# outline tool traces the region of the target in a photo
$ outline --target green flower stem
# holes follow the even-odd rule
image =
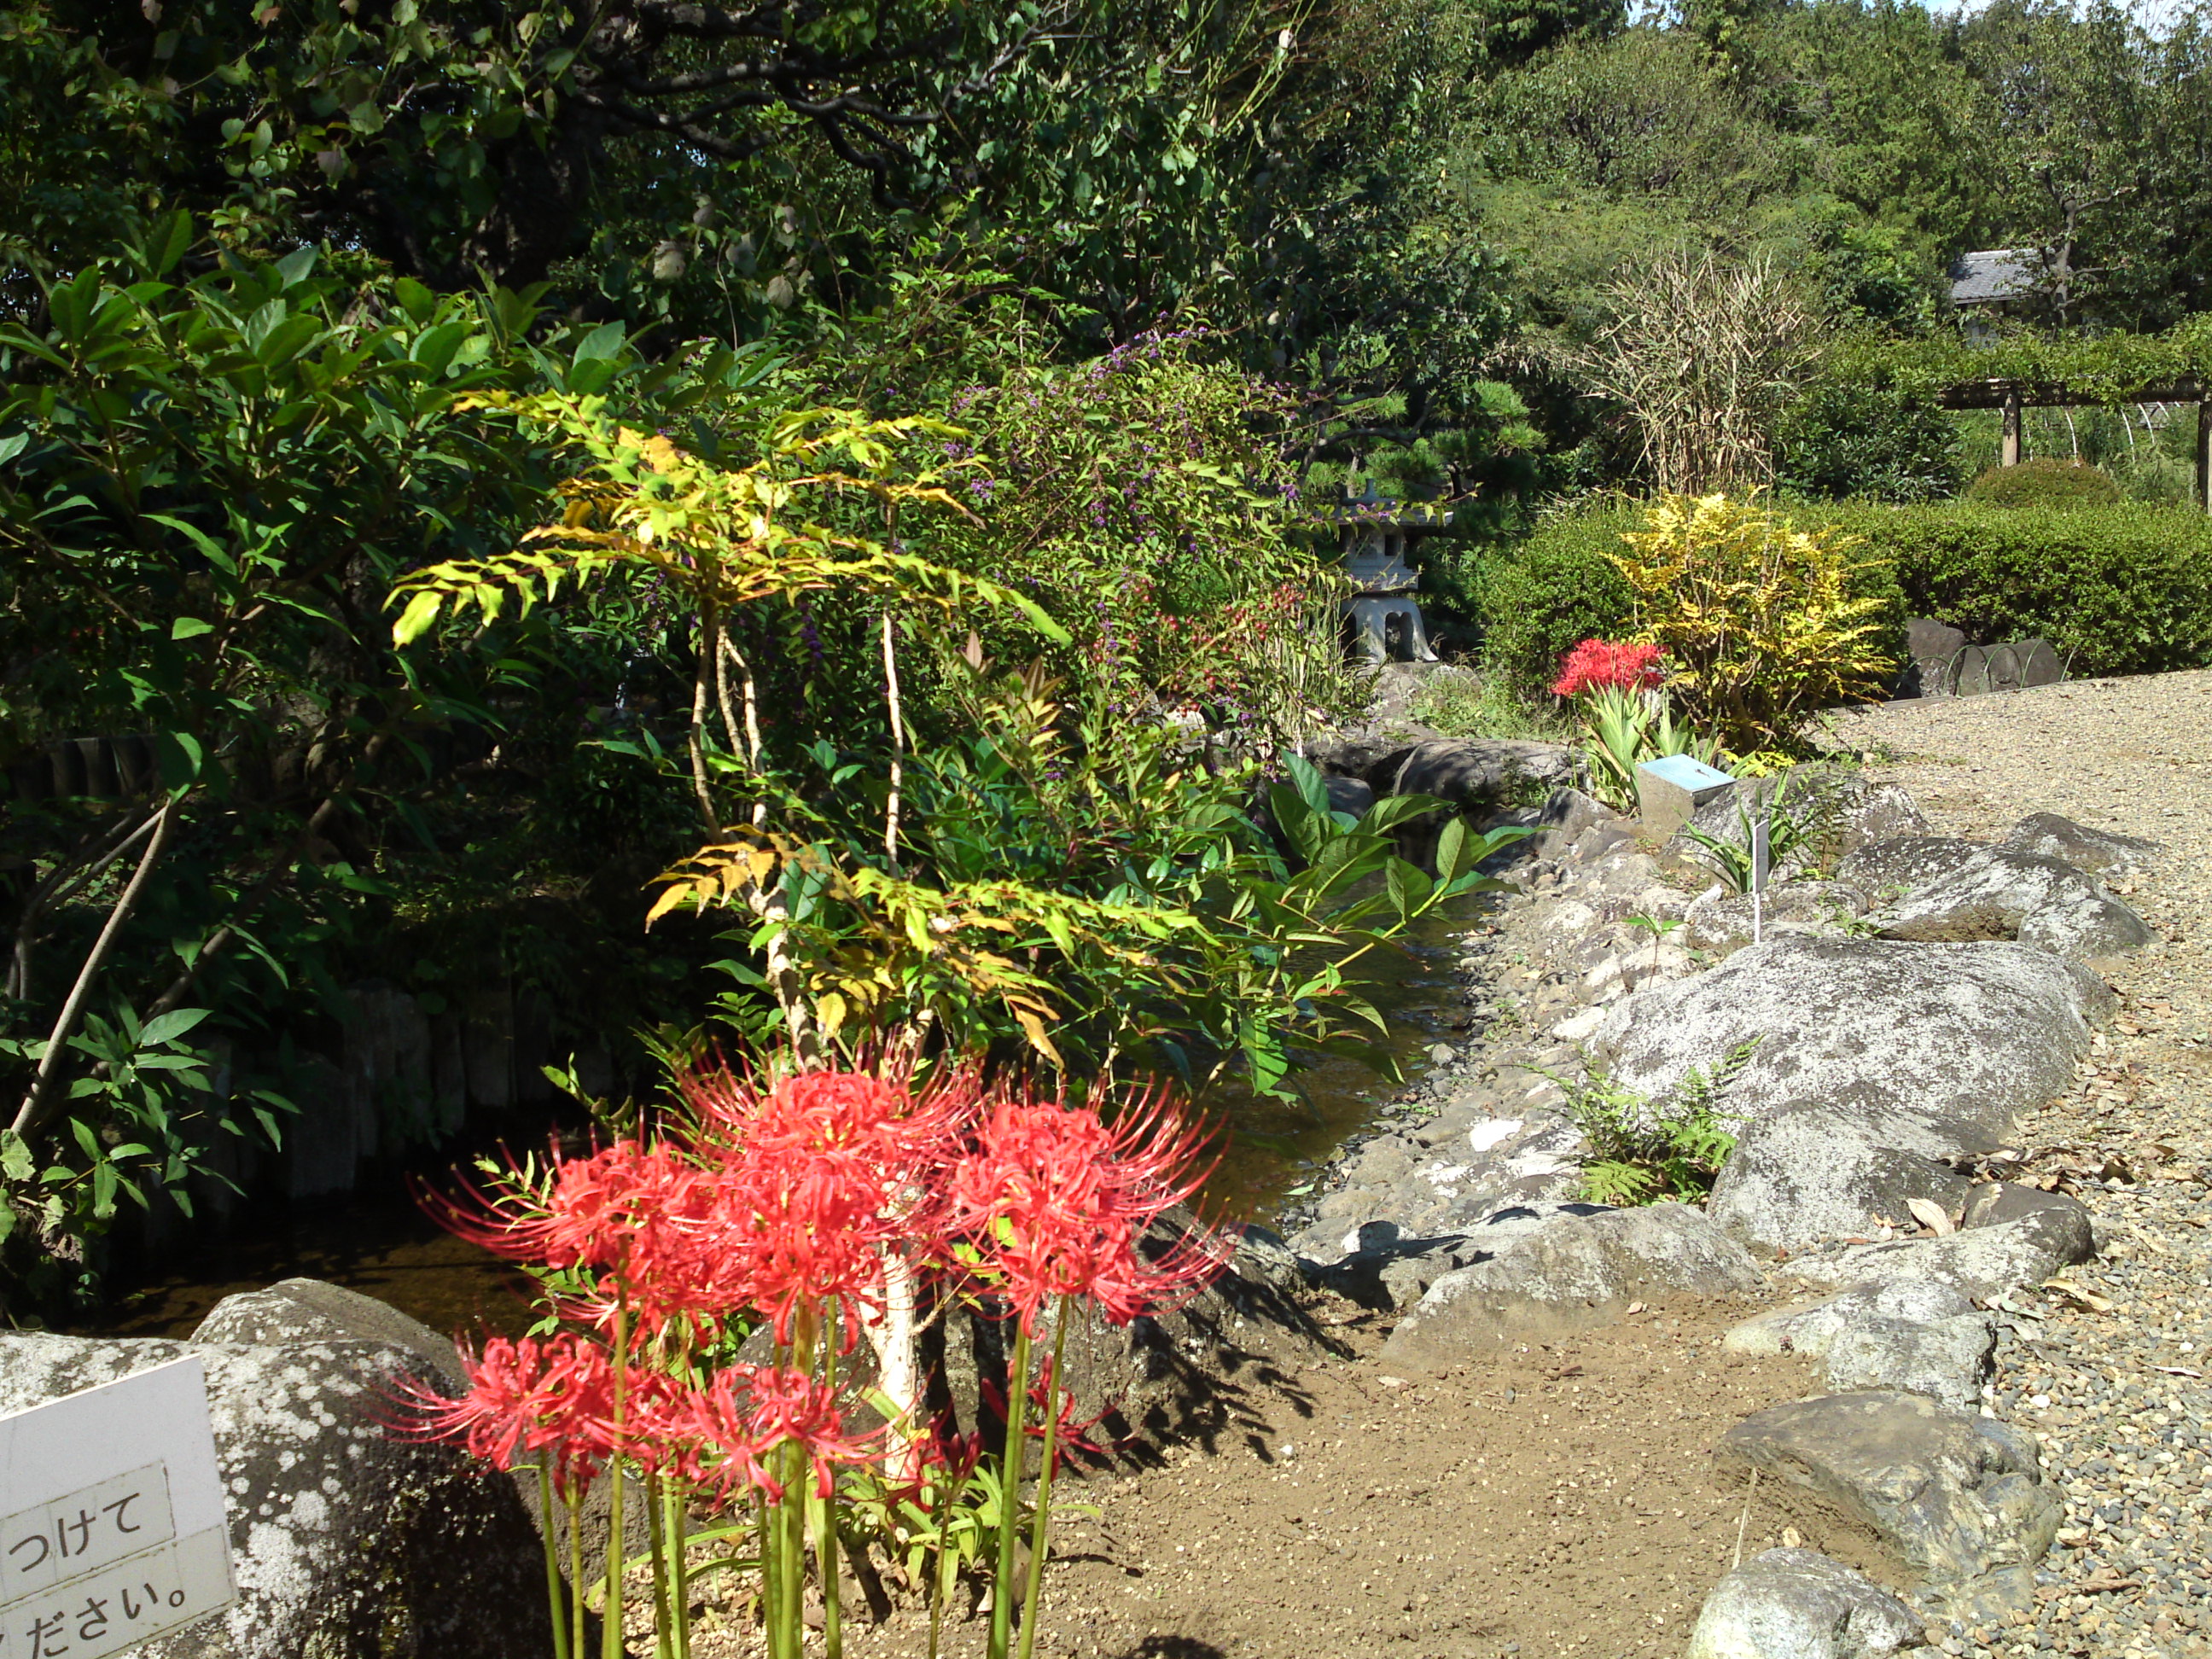
[[[570,1659],[567,1623],[567,1599],[564,1593],[558,1553],[557,1528],[553,1504],[553,1491],[550,1462],[541,1462],[538,1468],[540,1503],[539,1518],[544,1553],[550,1617],[552,1629],[554,1659]]]
[[[568,1651],[580,1659],[586,1653],[587,1632],[581,1521],[583,1498],[580,1491],[568,1495],[563,1499],[567,1508],[570,1631]]]
[[[665,1516],[664,1525],[672,1570],[672,1595],[677,1659],[690,1659],[689,1613],[688,1523],[682,1488],[672,1480],[663,1486]]]
[[[1006,1408],[1005,1449],[1002,1462],[1002,1492],[996,1575],[988,1653],[989,1659],[1008,1659],[1015,1581],[1015,1549],[1018,1534],[1018,1496],[1024,1459],[1024,1429],[1030,1346],[1030,1333],[1017,1321],[1013,1354],[1006,1375]]]
[[[601,1649],[603,1659],[623,1659],[622,1576],[624,1551],[624,1484],[622,1462],[619,1455],[610,1458],[608,1468],[610,1485],[609,1538],[605,1561]],[[613,1423],[618,1444],[623,1421],[626,1390],[626,1356],[629,1334],[626,1304],[617,1307],[612,1347],[613,1376]]]
[[[644,1476],[644,1493],[648,1529],[648,1544],[652,1571],[654,1621],[654,1650],[657,1659],[677,1659],[673,1648],[673,1620],[669,1601],[664,1491],[659,1476],[649,1473]]]
[[[783,1610],[787,1629],[787,1651],[792,1659],[799,1659],[803,1652],[804,1565],[805,1562],[804,1513],[806,1461],[805,1447],[796,1439],[784,1442],[782,1462],[785,1490],[780,1516]]]
[[[1019,1659],[1032,1659],[1048,1540],[1048,1530],[1061,1384],[1061,1366],[1070,1314],[1070,1299],[1064,1295],[1060,1300],[1046,1394],[1043,1453],[1037,1498],[1032,1520],[1031,1547],[1019,1647]]]
[[[779,1552],[775,1547],[776,1523],[763,1492],[755,1489],[754,1507],[762,1579],[762,1608],[769,1659],[787,1659],[788,1650],[782,1607]]]
[[[835,1487],[828,1498],[815,1498],[809,1500],[815,1521],[815,1551],[824,1604],[824,1659],[842,1659],[842,1620]],[[833,1391],[836,1382],[838,1308],[834,1299],[830,1305],[830,1317],[829,1338],[823,1345],[823,1382]]]

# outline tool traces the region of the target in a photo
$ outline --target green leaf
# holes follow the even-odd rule
[[[1435,854],[1437,881],[1447,884],[1454,881],[1462,869],[1468,849],[1468,826],[1464,817],[1455,815],[1447,822],[1439,835]]]
[[[624,325],[617,321],[610,321],[595,329],[577,346],[572,360],[578,364],[594,360],[612,359],[620,352],[627,337]]]
[[[198,617],[179,617],[173,623],[170,637],[173,641],[181,641],[209,635],[216,631],[215,624]]]
[[[204,749],[198,739],[188,732],[173,732],[161,735],[155,746],[165,787],[173,790],[185,787],[200,778],[204,763]]]
[[[1326,780],[1317,769],[1302,756],[1293,752],[1285,753],[1282,757],[1284,765],[1300,797],[1314,812],[1327,815],[1331,810]]]
[[[422,590],[413,594],[392,629],[395,646],[405,647],[423,635],[436,622],[445,595],[434,590]]]
[[[316,260],[318,251],[313,245],[299,248],[276,262],[276,268],[283,280],[282,286],[288,289],[305,279],[312,270]]]

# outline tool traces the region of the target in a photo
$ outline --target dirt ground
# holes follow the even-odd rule
[[[1401,1655],[1409,1659],[1668,1655],[1679,1652],[1705,1594],[1741,1548],[1747,1555],[1784,1541],[1780,1515],[1714,1480],[1710,1451],[1724,1430],[1764,1406],[1819,1391],[1806,1361],[1723,1353],[1719,1335],[1753,1307],[1707,1303],[1657,1309],[1565,1342],[1522,1348],[1431,1380],[1395,1379],[1370,1358],[1389,1327],[1373,1322],[1341,1328],[1358,1357],[1310,1366],[1233,1437],[1165,1448],[1160,1458],[1068,1484],[1065,1496],[1096,1510],[1057,1522],[1036,1652],[1060,1659],[1258,1659],[1259,1656]],[[848,1631],[854,1659],[904,1659],[927,1651],[926,1611]],[[944,1650],[958,1659],[982,1652],[983,1619],[954,1625]]]

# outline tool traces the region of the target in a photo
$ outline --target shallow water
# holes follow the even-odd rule
[[[1224,1092],[1217,1114],[1228,1116],[1231,1132],[1227,1151],[1204,1196],[1227,1219],[1270,1223],[1285,1199],[1295,1196],[1323,1162],[1374,1118],[1378,1104],[1399,1086],[1358,1061],[1332,1059],[1298,1073],[1296,1079],[1305,1097],[1299,1106]],[[1490,900],[1469,897],[1425,920],[1381,970],[1369,998],[1390,1024],[1384,1046],[1409,1081],[1430,1068],[1425,1052],[1436,1042],[1463,1041],[1466,1006],[1453,963],[1460,951],[1458,939],[1478,922]]]
[[[441,1231],[397,1190],[342,1203],[271,1210],[265,1226],[204,1247],[129,1293],[104,1316],[73,1328],[86,1334],[185,1338],[222,1297],[295,1276],[318,1278],[378,1297],[442,1332],[520,1331],[530,1324],[521,1276],[483,1250]],[[1267,1222],[1344,1141],[1365,1126],[1395,1085],[1356,1061],[1330,1060],[1299,1074],[1304,1101],[1294,1106],[1222,1091],[1212,1109],[1231,1129],[1224,1154],[1204,1194],[1208,1212],[1223,1219]],[[1388,954],[1370,997],[1390,1023],[1389,1049],[1409,1079],[1427,1068],[1427,1048],[1460,1035],[1454,1020],[1463,1007],[1452,968],[1456,940],[1480,915],[1483,900],[1470,898],[1424,923],[1401,951]]]

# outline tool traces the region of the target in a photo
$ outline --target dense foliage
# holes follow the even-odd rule
[[[2073,382],[2112,412],[2066,418],[2066,440],[2143,498],[2185,487],[2178,423],[2130,400],[2207,368],[2206,18],[2007,0],[1964,16],[1844,0],[1638,14],[1606,0],[1026,0],[1014,5],[477,7],[456,0],[315,0],[296,6],[0,3],[0,757],[12,782],[0,908],[13,943],[0,1019],[9,1262],[91,1274],[85,1243],[135,1196],[247,1177],[314,1058],[341,1045],[349,984],[458,1003],[495,971],[540,1006],[553,1042],[604,1038],[617,1092],[718,1041],[915,1024],[938,1049],[1085,1077],[1158,1071],[1295,1090],[1297,1058],[1365,1024],[1354,983],[1388,934],[1455,886],[1393,862],[1389,818],[1340,823],[1288,762],[1362,694],[1336,650],[1333,514],[1347,492],[1432,497],[1450,526],[1420,552],[1442,638],[1484,659],[1496,718],[1558,718],[1544,693],[1570,647],[1634,628],[1621,537],[1653,484],[1939,502],[1989,458],[1989,419],[1931,410],[1937,384],[1999,374]],[[2102,665],[2197,659],[2194,530],[2152,515],[1923,508],[1880,519],[1846,501],[1875,555],[1844,596],[1892,617],[1891,563],[1912,605],[1995,632],[2045,632]],[[2021,248],[2029,282],[1986,330],[1962,331],[1945,299],[1949,261],[1986,246]],[[449,1133],[420,1100],[379,1105],[387,1152]],[[643,935],[653,874],[680,867],[683,904]],[[761,581],[730,588],[709,564],[737,548]],[[2084,585],[2070,620],[2053,568]]]
[[[1977,477],[1964,494],[1968,500],[1996,506],[2103,506],[2123,499],[2119,485],[2110,475],[2085,463],[2053,457],[2029,458],[2013,465],[1989,469]]]
[[[2121,503],[2087,512],[2060,507],[2005,507],[1960,502],[1906,507],[1823,507],[1820,517],[1866,540],[1868,555],[1893,568],[1911,613],[1949,620],[1978,640],[1998,642],[2039,637],[2050,641],[2078,675],[2149,672],[2212,665],[2212,522],[2191,510]]]

